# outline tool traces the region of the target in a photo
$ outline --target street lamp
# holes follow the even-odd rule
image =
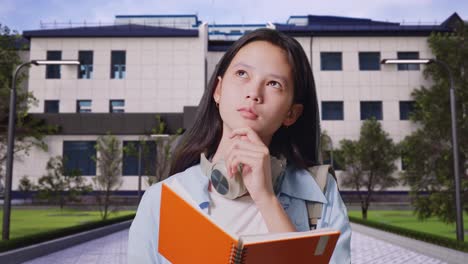
[[[7,155],[6,173],[5,184],[5,191],[3,208],[3,221],[2,240],[9,240],[10,222],[11,197],[12,173],[13,165],[14,147],[15,127],[16,105],[16,79],[19,72],[22,68],[31,64],[36,65],[80,65],[80,62],[76,60],[31,60],[31,61],[23,63],[17,66],[13,74],[12,85],[10,96],[10,104],[9,113],[8,132]]]
[[[380,64],[428,64],[435,63],[442,67],[447,73],[449,77],[450,81],[450,100],[451,120],[452,140],[453,150],[453,154],[454,164],[453,162],[455,181],[456,224],[456,232],[458,241],[464,241],[463,214],[461,196],[461,187],[459,171],[459,160],[458,143],[456,117],[456,102],[454,86],[454,82],[452,73],[448,65],[444,62],[440,60],[434,59],[383,59]]]

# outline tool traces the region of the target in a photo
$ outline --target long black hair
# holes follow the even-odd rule
[[[319,112],[315,85],[312,71],[306,55],[302,47],[295,39],[273,29],[262,28],[251,32],[243,36],[228,49],[216,67],[200,102],[194,124],[191,129],[187,131],[175,152],[171,166],[170,175],[180,172],[200,162],[200,153],[205,152],[207,156],[212,156],[216,151],[222,136],[223,124],[213,96],[218,80],[218,76],[223,77],[231,62],[240,49],[249,43],[256,41],[265,41],[281,48],[286,52],[293,76],[294,88],[293,104],[298,103],[303,105],[303,112],[294,124],[288,127],[281,126],[274,134],[269,147],[271,155],[277,155],[281,154],[286,157],[289,163],[293,163],[296,167],[304,168],[319,164],[319,156],[318,158],[320,134]]]

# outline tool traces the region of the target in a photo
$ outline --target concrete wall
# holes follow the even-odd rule
[[[77,79],[77,66],[61,66],[61,79],[45,79],[45,67],[31,67],[30,72],[29,85],[30,89],[39,100],[39,104],[31,109],[31,113],[42,113],[44,109],[44,100],[60,100],[60,112],[67,113],[76,112],[76,100],[83,99],[92,99],[92,112],[103,113],[109,112],[109,99],[125,99],[125,112],[138,112],[142,113],[159,112],[183,112],[183,106],[194,106],[198,104],[204,90],[204,69],[206,49],[205,38],[206,33],[201,32],[200,37],[194,38],[33,38],[31,42],[31,59],[45,59],[47,50],[62,50],[62,59],[78,59],[78,50],[93,50],[93,79]],[[110,79],[111,50],[126,50],[126,79]]]

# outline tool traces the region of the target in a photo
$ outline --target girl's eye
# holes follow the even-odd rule
[[[271,86],[275,88],[281,88],[281,84],[279,82],[275,81],[271,81],[266,84],[269,86]]]
[[[235,75],[242,78],[247,78],[248,76],[246,71],[242,70],[237,70],[239,71],[236,71]]]

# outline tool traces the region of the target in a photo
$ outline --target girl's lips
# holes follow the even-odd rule
[[[238,110],[243,117],[251,120],[256,120],[258,117],[258,115],[257,115],[248,109],[243,108]]]

